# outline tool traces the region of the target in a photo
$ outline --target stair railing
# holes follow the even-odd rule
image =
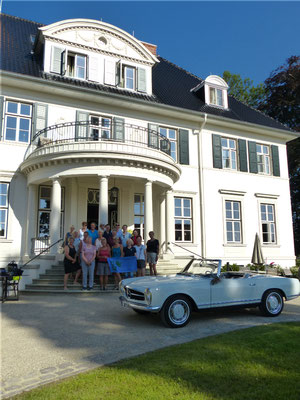
[[[35,259],[42,255],[42,254],[46,252],[51,248],[60,242],[64,240],[62,238],[58,240],[57,241],[41,251],[41,252],[32,258],[21,267],[23,268]]]

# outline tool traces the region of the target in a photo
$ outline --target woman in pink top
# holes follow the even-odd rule
[[[95,261],[96,255],[96,248],[92,243],[92,239],[89,235],[86,239],[86,243],[82,241],[82,266],[83,282],[83,286],[82,290],[91,290],[93,289],[94,277]],[[87,276],[89,273],[89,286],[87,289]]]
[[[110,275],[110,270],[108,264],[107,258],[111,258],[111,249],[109,245],[107,244],[107,240],[103,237],[101,241],[102,247],[98,249],[97,259],[98,258],[97,272],[96,274],[100,276],[100,290],[106,290],[106,286],[108,281],[108,275]]]

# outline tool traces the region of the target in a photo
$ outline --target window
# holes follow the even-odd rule
[[[125,88],[135,90],[135,68],[126,66],[124,68],[124,78]]]
[[[219,89],[211,87],[209,88],[209,92],[210,104],[211,104],[223,107],[223,93],[222,89]]]
[[[258,169],[258,173],[265,174],[270,174],[270,151],[269,146],[266,145],[256,144],[257,160]]]
[[[264,244],[272,244],[276,243],[276,235],[275,218],[275,214],[274,205],[270,204],[261,204],[260,207],[261,216],[262,232],[262,240]]]
[[[192,200],[189,198],[184,198],[174,197],[175,215],[175,241],[186,242],[192,242]]]
[[[97,116],[91,116],[90,119],[91,125],[90,130],[91,128],[90,135],[93,140],[109,139],[112,137],[111,130],[112,132],[111,125],[111,119],[109,118]]]
[[[224,169],[232,169],[236,170],[237,168],[237,160],[236,145],[236,141],[232,139],[223,138],[221,139],[222,151],[222,165]]]
[[[134,227],[143,238],[144,234],[144,195],[142,194],[135,194],[134,197]]]
[[[76,54],[68,53],[67,56],[67,75],[71,77],[82,79],[86,79],[86,56]]]
[[[12,141],[24,143],[28,143],[30,138],[31,125],[32,107],[31,105],[23,103],[11,101],[7,101],[6,107],[5,124],[5,137],[4,135],[6,141]]]
[[[163,136],[169,139],[171,147],[171,152],[170,154],[174,160],[175,161],[177,161],[177,132],[174,128],[159,127],[159,133]]]
[[[38,223],[38,237],[48,237],[50,234],[50,222],[51,204],[51,200],[52,186],[40,186],[39,195],[39,200]],[[60,230],[60,234],[62,238],[63,236],[64,214],[64,188],[62,188],[61,199],[61,211]]]
[[[237,201],[232,201],[227,200],[225,201],[226,221],[226,239],[227,243],[241,243],[242,241],[241,228],[241,203]]]
[[[0,238],[6,238],[7,234],[7,229],[8,209],[8,198],[9,184],[0,182]]]

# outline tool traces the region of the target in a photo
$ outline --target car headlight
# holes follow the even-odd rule
[[[119,290],[123,296],[124,294],[125,296],[125,289],[123,285],[122,286],[122,282],[120,282],[119,285]]]
[[[150,305],[152,301],[152,294],[149,288],[148,287],[145,291],[145,299],[148,305]]]

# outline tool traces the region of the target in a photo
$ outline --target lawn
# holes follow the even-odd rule
[[[55,400],[81,399],[110,400],[194,400],[300,400],[300,394],[300,323],[277,324],[261,326],[210,337],[181,345],[174,346],[122,361],[106,367],[102,367],[53,384],[48,385],[14,397],[14,399]]]

